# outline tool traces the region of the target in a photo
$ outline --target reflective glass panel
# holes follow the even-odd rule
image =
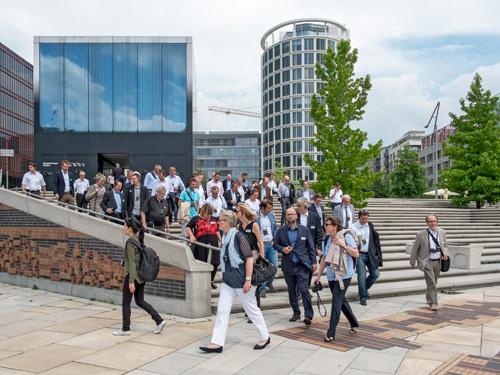
[[[112,44],[97,43],[89,45],[89,132],[113,132],[113,113],[112,109],[113,103],[113,57]]]
[[[40,127],[59,131],[63,131],[64,127],[64,113],[63,104],[64,100],[63,79],[64,64],[63,53],[63,44],[40,44]]]
[[[162,82],[160,78],[162,73],[162,55],[161,51],[162,47],[160,44],[145,44],[138,44],[138,127],[140,132],[162,132]]]
[[[187,119],[187,90],[186,61],[186,44],[164,44],[162,49],[163,55],[163,131],[172,132],[181,132],[185,130]]]
[[[65,60],[64,65],[64,100],[65,130],[67,131],[88,132],[88,48],[88,44],[66,43],[64,47]]]
[[[113,45],[113,60],[114,108],[114,132],[137,132],[138,127],[137,118],[137,99],[138,95],[137,88],[138,71],[137,66],[137,44],[118,43]]]

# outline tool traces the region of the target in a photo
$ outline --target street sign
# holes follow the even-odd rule
[[[0,157],[14,157],[14,149],[0,149]]]

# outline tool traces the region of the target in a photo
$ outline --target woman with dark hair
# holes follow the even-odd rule
[[[192,217],[186,227],[186,233],[190,242],[197,242],[217,247],[219,247],[221,242],[221,236],[219,230],[218,221],[212,217],[214,210],[213,205],[206,203],[201,207],[199,215]],[[214,282],[220,261],[219,253],[216,251],[212,251],[211,259],[208,259],[209,250],[205,247],[196,245],[192,248],[195,259],[212,264],[214,268],[211,274],[211,285],[212,289],[216,289],[217,287]]]
[[[329,327],[326,335],[324,339],[325,342],[333,342],[335,338],[336,328],[339,322],[341,310],[349,321],[351,328],[350,333],[354,334],[359,324],[351,309],[349,304],[345,297],[346,292],[349,285],[354,274],[354,263],[353,258],[357,258],[359,254],[357,247],[356,242],[349,229],[342,229],[340,221],[337,217],[326,217],[324,226],[327,236],[323,241],[323,251],[320,262],[320,267],[315,280],[315,284],[320,283],[321,276],[325,268],[328,282],[332,295],[332,300]]]
[[[123,286],[122,309],[122,314],[123,318],[122,329],[112,332],[116,336],[126,336],[130,335],[130,326],[131,306],[132,295],[134,295],[136,305],[148,312],[156,324],[156,328],[152,332],[159,335],[167,323],[153,307],[144,301],[144,292],[145,282],[138,276],[141,256],[142,246],[144,246],[144,229],[136,218],[131,217],[126,219],[123,229],[123,233],[130,238],[126,242],[124,253],[124,273]]]

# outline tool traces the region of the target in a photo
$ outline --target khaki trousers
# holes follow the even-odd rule
[[[75,201],[74,197],[71,193],[67,192],[65,192],[59,200],[61,202],[70,205],[75,205]]]
[[[427,287],[426,292],[426,300],[428,304],[438,304],[437,291],[437,282],[440,274],[441,266],[441,261],[433,261],[429,260],[426,264],[424,268],[424,275]]]

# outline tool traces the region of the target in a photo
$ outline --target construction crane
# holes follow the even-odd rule
[[[207,108],[211,111],[221,112],[226,114],[227,115],[237,115],[251,117],[257,118],[261,118],[262,116],[260,113],[256,112],[249,111],[237,109],[228,108],[215,106],[210,106]]]

